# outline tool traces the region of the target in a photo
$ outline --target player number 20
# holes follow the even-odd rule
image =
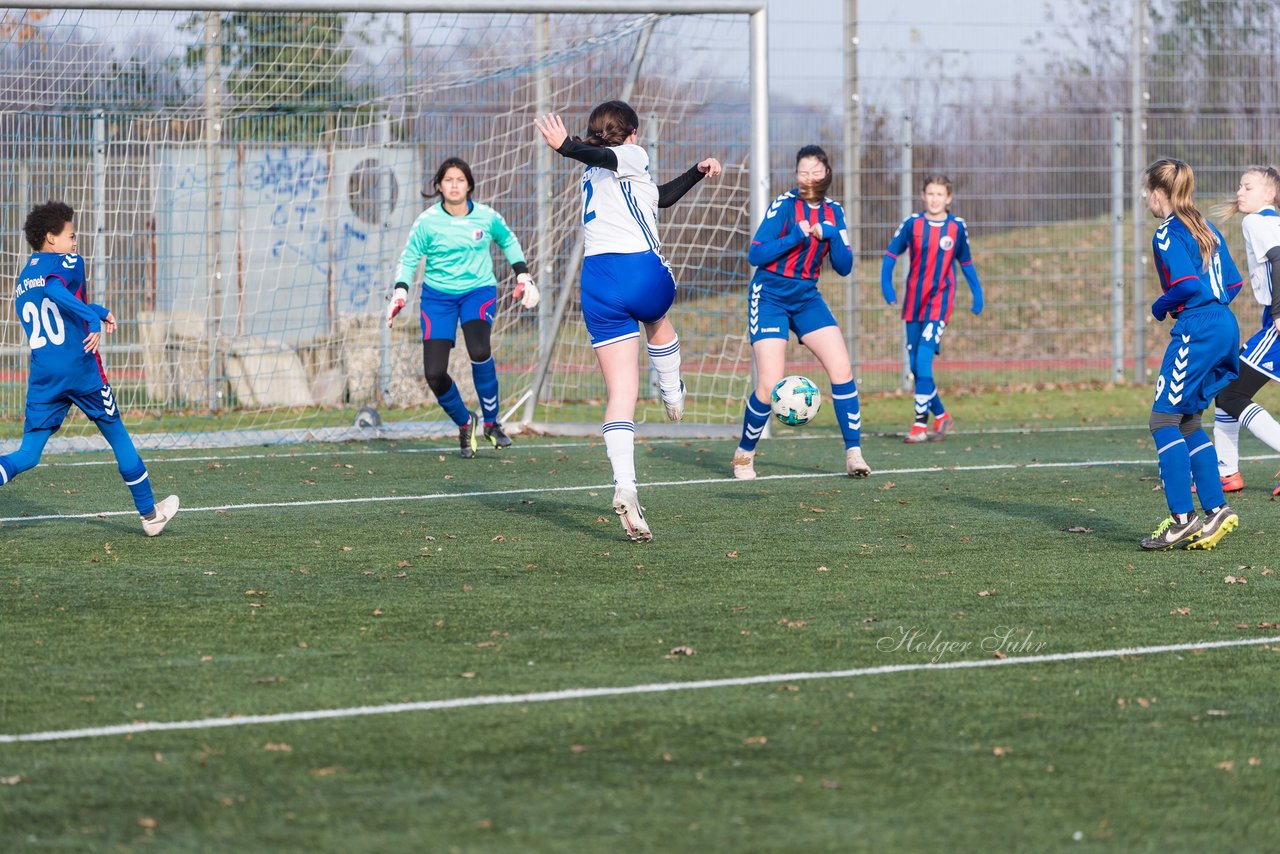
[[[24,303],[22,309],[23,320],[30,324],[31,330],[29,340],[31,350],[36,350],[51,342],[55,345],[61,345],[65,339],[65,327],[60,312],[55,303],[45,297],[38,308],[34,302]]]

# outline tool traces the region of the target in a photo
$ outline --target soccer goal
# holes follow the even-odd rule
[[[74,7],[48,1],[0,11],[0,115],[3,257],[13,273],[29,254],[20,227],[31,205],[56,197],[73,205],[93,300],[112,308],[121,324],[103,349],[108,373],[140,445],[221,445],[450,432],[421,375],[421,333],[413,310],[387,330],[381,317],[409,228],[428,203],[421,194],[444,157],[468,160],[478,181],[474,197],[502,213],[520,240],[545,297],[534,311],[513,304],[509,267],[496,254],[500,305],[493,336],[505,418],[510,423],[597,422],[604,391],[577,310],[579,171],[547,149],[531,126],[535,116],[555,110],[580,134],[593,104],[624,97],[637,108],[658,181],[673,177],[701,157],[719,157],[727,171],[663,214],[663,247],[681,285],[674,316],[684,344],[690,420],[708,425],[736,421],[751,369],[744,322],[747,241],[769,202],[764,1],[507,2],[80,0]],[[20,434],[29,354],[7,290],[0,298],[1,435]],[[457,346],[450,369],[469,405],[476,406],[465,348]],[[351,426],[363,407],[376,408],[381,426]],[[655,390],[637,419],[661,421]]]

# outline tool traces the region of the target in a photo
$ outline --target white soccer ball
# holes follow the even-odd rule
[[[815,417],[819,410],[821,402],[821,394],[815,384],[806,377],[793,375],[786,377],[775,385],[771,393],[771,403],[773,414],[782,423],[791,426],[799,426],[807,423]]]

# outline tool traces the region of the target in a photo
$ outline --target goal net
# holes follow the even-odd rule
[[[104,363],[131,430],[143,445],[191,446],[451,432],[424,381],[415,280],[408,310],[387,331],[382,315],[409,228],[430,201],[422,195],[441,160],[455,155],[469,162],[477,181],[474,199],[496,208],[519,238],[545,299],[531,311],[510,300],[514,276],[495,247],[500,307],[492,330],[505,418],[515,422],[597,421],[604,391],[577,309],[578,168],[546,149],[531,122],[540,111],[558,111],[574,133],[584,133],[587,113],[599,101],[625,96],[637,109],[657,180],[668,180],[701,158],[715,155],[727,170],[663,213],[661,240],[681,288],[673,316],[684,343],[690,419],[710,423],[735,421],[751,368],[744,330],[745,249],[751,233],[749,17],[742,14],[365,13],[354,8],[325,12],[0,9],[1,258],[15,274],[30,252],[20,231],[28,209],[50,198],[72,204],[92,300],[113,309],[120,326],[103,347]],[[20,435],[29,352],[8,288],[0,293],[0,439]],[[468,406],[478,409],[468,357],[460,339],[449,366]],[[638,420],[661,420],[655,389],[644,383]],[[353,415],[364,406],[377,408],[381,429],[353,428]],[[70,436],[95,432],[77,415],[63,429]]]

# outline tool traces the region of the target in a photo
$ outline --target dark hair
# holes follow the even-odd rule
[[[74,210],[64,202],[51,200],[33,208],[28,215],[23,226],[26,239],[34,251],[42,251],[46,236],[50,234],[60,234],[67,223],[74,219]]]
[[[922,193],[927,190],[928,186],[937,184],[944,187],[949,195],[953,193],[953,187],[951,179],[946,174],[936,173],[926,174],[921,186]]]
[[[801,160],[807,158],[815,158],[826,167],[827,174],[825,179],[812,185],[807,195],[802,192],[802,197],[808,202],[819,202],[824,199],[833,179],[833,174],[828,156],[823,148],[817,145],[804,145],[796,154],[796,167],[798,168]]]
[[[624,144],[629,135],[638,129],[638,116],[634,109],[622,100],[611,100],[600,104],[593,109],[588,119],[588,135],[584,138],[573,137],[576,141],[599,147],[611,147]]]
[[[1173,214],[1186,226],[1196,240],[1204,269],[1208,269],[1217,250],[1218,240],[1208,225],[1203,214],[1194,206],[1193,197],[1195,187],[1193,170],[1186,162],[1172,158],[1165,158],[1152,163],[1144,172],[1144,187],[1149,191],[1160,189],[1169,199]]]
[[[436,172],[431,184],[433,191],[429,193],[424,190],[422,194],[424,198],[430,198],[441,194],[439,187],[449,169],[456,168],[462,172],[466,179],[468,187],[468,199],[475,188],[475,181],[471,170],[467,162],[457,157],[449,157],[443,161]]]

